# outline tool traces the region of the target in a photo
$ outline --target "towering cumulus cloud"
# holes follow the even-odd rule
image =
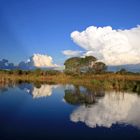
[[[75,31],[71,33],[71,37],[74,42],[81,47],[86,50],[85,54],[83,55],[93,55],[102,61],[109,65],[114,65],[131,64],[135,64],[140,63],[140,26],[137,26],[137,27],[125,30],[117,30],[111,29],[113,28],[109,26],[103,27],[98,27],[92,26],[90,27],[89,27],[85,30],[81,32]]]
[[[54,64],[53,65],[53,60],[51,56],[39,54],[35,54],[31,57],[30,57],[29,61],[33,66],[38,67],[54,67],[58,65]]]

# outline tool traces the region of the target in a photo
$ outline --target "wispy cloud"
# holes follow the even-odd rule
[[[63,53],[63,54],[69,57],[80,56],[83,52],[82,51],[78,51],[77,49],[77,51],[69,50],[65,50],[61,52]]]
[[[86,54],[85,52],[84,55],[93,55],[102,61],[109,65],[116,65],[129,64],[133,64],[140,63],[140,56],[139,58],[140,50],[140,26],[135,27],[130,29],[124,30],[115,30],[110,26],[102,27],[98,27],[93,26],[89,27],[85,30],[81,32],[77,31],[72,32],[71,35],[72,40],[78,45],[82,48],[86,50]]]

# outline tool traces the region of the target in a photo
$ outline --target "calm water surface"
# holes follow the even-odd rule
[[[90,90],[83,87],[70,85],[49,85],[45,84],[39,85],[34,86],[33,84],[23,83],[18,85],[6,86],[1,86],[0,91],[0,140],[11,139],[16,139],[20,140],[25,139],[84,139],[117,139],[140,139],[140,97],[137,93],[127,92],[114,92],[116,91],[108,92],[102,89],[98,91]]]

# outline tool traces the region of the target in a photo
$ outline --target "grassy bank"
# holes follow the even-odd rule
[[[123,90],[121,89],[127,90],[125,89],[138,90],[139,92],[140,79],[140,75],[130,74],[132,75],[122,74],[124,75],[118,74],[113,74],[115,73],[109,74],[93,74],[75,75],[67,75],[63,73],[48,75],[50,74],[46,75],[40,74],[42,75],[34,74],[9,74],[1,73],[0,76],[0,81],[1,85],[2,83],[6,84],[16,82],[22,82],[22,81],[35,83],[39,82],[41,83],[45,83],[64,84],[69,84],[80,85],[85,86],[89,88],[94,88],[94,89],[98,88],[102,88],[101,87],[108,90],[116,89],[117,90]],[[136,89],[131,89],[134,88]],[[137,86],[138,84],[138,88]],[[135,86],[137,87],[134,87]]]
[[[91,74],[75,75],[67,75],[63,73],[58,73],[60,74],[49,75],[45,75],[29,74],[0,74],[0,82],[10,79],[8,80],[21,80],[25,81],[23,80],[32,81],[41,81],[39,82],[44,81],[48,82],[47,81],[49,82],[50,81],[58,83],[66,83],[77,82],[75,83],[83,82],[85,83],[95,79],[96,80],[125,80],[140,81],[140,73],[139,75],[133,74],[129,75],[125,74],[121,75],[123,74],[114,74],[116,73],[108,74]]]

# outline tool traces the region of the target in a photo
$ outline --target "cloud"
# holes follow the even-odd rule
[[[63,53],[63,54],[69,57],[80,56],[82,53],[82,51],[77,51],[69,50],[65,50],[61,52]]]
[[[24,70],[35,69],[37,67],[41,68],[42,66],[42,68],[47,67],[53,67],[55,69],[63,69],[58,65],[53,63],[53,58],[51,56],[39,54],[34,54],[34,55],[30,57],[27,61],[21,61],[18,65],[14,65],[14,63],[9,63],[9,61],[5,59],[0,60],[0,69],[20,69]]]
[[[13,63],[9,63],[9,61],[5,59],[1,59],[3,60],[0,60],[0,69],[15,69],[16,67]]]
[[[113,93],[108,93],[101,99],[99,99],[97,103],[88,107],[87,107],[83,105],[78,108],[72,113],[70,117],[71,121],[75,122],[79,122],[79,121],[84,123],[88,126],[94,128],[97,126],[101,126],[109,128],[114,124],[119,123],[129,124],[137,127],[140,128],[140,112],[139,114],[140,99],[137,94],[123,93],[117,94],[119,93],[111,92]]]
[[[53,58],[51,56],[40,54],[35,54],[29,58],[26,62],[22,61],[18,64],[18,68],[26,70],[29,69],[33,69],[37,67],[41,68],[48,67],[60,67],[58,65],[53,63]]]
[[[51,56],[39,54],[35,54],[31,57],[30,58],[28,61],[30,64],[36,67],[55,67],[58,65],[54,64],[53,65],[53,60]]]
[[[81,32],[77,31],[72,32],[71,35],[72,40],[78,45],[82,48],[86,50],[86,53],[82,54],[85,55],[93,55],[102,61],[109,65],[114,65],[131,64],[135,64],[140,63],[140,56],[139,58],[140,51],[140,47],[139,49],[140,43],[140,26],[135,27],[130,29],[124,30],[116,30],[109,26],[104,27],[100,27],[90,26],[85,30]]]

